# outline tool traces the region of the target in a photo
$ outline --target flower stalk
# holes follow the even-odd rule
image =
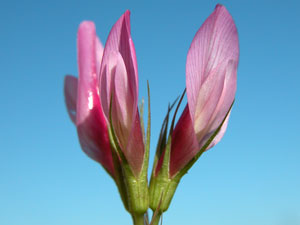
[[[136,213],[138,214],[132,214],[132,218],[133,222],[134,225],[145,225],[144,220],[144,214],[140,214]]]

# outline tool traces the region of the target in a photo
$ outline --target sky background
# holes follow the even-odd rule
[[[132,37],[136,48],[139,72],[140,98],[146,97],[146,81],[149,80],[151,88],[152,124],[151,160],[154,153],[161,123],[166,112],[167,104],[180,95],[185,87],[185,65],[188,48],[196,32],[218,2],[212,1],[143,1],[77,1],[16,1],[1,1],[0,14],[0,67],[1,71],[0,94],[0,225],[121,225],[132,224],[130,216],[124,209],[114,183],[101,166],[88,158],[80,149],[76,131],[67,114],[63,94],[63,81],[65,74],[77,75],[76,34],[79,23],[84,20],[92,20],[96,23],[97,33],[103,43],[113,25],[126,9],[131,10]],[[265,0],[225,0],[220,3],[225,5],[235,20],[240,40],[240,61],[238,71],[238,89],[227,132],[222,141],[210,151],[205,153],[182,180],[176,192],[170,208],[164,215],[164,225],[300,225],[300,76],[299,72],[300,58],[300,5],[299,1]]]

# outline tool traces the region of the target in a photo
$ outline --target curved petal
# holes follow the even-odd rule
[[[196,115],[199,104],[200,89],[205,82],[215,69],[219,67],[225,69],[230,59],[237,63],[239,55],[239,48],[237,31],[233,20],[231,16],[224,6],[220,5],[217,5],[214,11],[207,19],[196,34],[189,50],[186,65],[186,78],[187,94],[191,116],[193,123],[196,117],[200,115]]]
[[[78,81],[76,77],[70,75],[66,75],[64,81],[64,91],[65,101],[68,113],[73,123],[76,124],[76,113],[77,95],[77,85]]]
[[[110,100],[113,96],[112,113],[112,117],[114,128],[118,136],[119,133],[119,140],[122,147],[125,148],[127,144],[128,137],[130,133],[133,117],[132,119],[133,111],[132,113],[133,98],[132,93],[129,88],[129,81],[127,76],[127,72],[125,64],[121,55],[119,52],[112,51],[110,52],[106,52],[105,56],[108,60],[103,68],[104,69],[101,75],[100,86],[102,99],[102,107],[106,117],[107,121],[109,121]]]
[[[127,107],[132,107],[131,113],[132,112],[131,118],[135,118],[135,115],[138,102],[138,78],[136,58],[135,51],[132,41],[130,31],[130,12],[126,11],[120,18],[113,27],[109,35],[105,46],[101,68],[100,73],[99,85],[101,90],[106,89],[106,91],[101,91],[100,96],[104,113],[105,113],[106,118],[109,118],[109,106],[111,90],[110,84],[111,74],[107,74],[108,70],[108,65],[113,64],[110,62],[112,59],[112,52],[119,53],[123,59],[127,74],[128,85],[127,88],[131,95],[133,104]]]
[[[222,122],[234,100],[237,86],[237,62],[233,62],[232,60],[228,62],[228,64],[225,77],[224,87],[219,101],[211,121],[211,130],[215,130],[220,124]]]
[[[93,108],[90,112],[89,116],[85,118],[85,120],[77,126],[77,130],[79,138],[80,143],[83,150],[89,157],[98,162],[114,177],[114,169],[111,151],[110,146],[109,137],[107,132],[107,128],[104,116],[97,108]]]
[[[78,32],[78,55],[79,73],[78,90],[77,113],[77,127],[79,138],[83,151],[91,158],[101,163],[108,172],[113,175],[114,172],[107,127],[106,121],[102,111],[98,92],[97,68],[96,68],[101,56],[101,47],[97,41],[95,27],[93,22],[86,21],[81,23]]]
[[[78,104],[77,107],[78,110],[77,115],[77,123],[81,123],[89,115],[90,111],[95,105],[98,100],[97,93],[98,89],[97,84],[97,70],[96,68],[98,63],[96,57],[100,58],[101,47],[97,41],[95,27],[94,23],[89,21],[85,21],[80,24],[78,32],[78,39],[77,43],[78,47],[78,54],[79,76]]]
[[[131,131],[125,153],[126,157],[128,160],[135,175],[138,175],[141,170],[143,164],[144,158],[144,144],[140,119],[138,109],[136,109],[136,113],[135,114],[136,116],[133,122],[132,128]]]
[[[109,117],[110,101],[112,96],[112,121],[120,146],[132,168],[134,173],[138,174],[142,166],[144,151],[143,139],[140,124],[140,120],[137,108],[138,104],[138,78],[136,56],[135,51],[130,32],[130,12],[126,11],[120,18],[113,27],[109,35],[104,49],[103,58],[100,71],[99,86],[101,90],[100,95],[101,101],[101,105],[107,121],[109,121]],[[133,141],[136,143],[134,147]]]
[[[239,47],[237,31],[233,19],[225,7],[221,5],[217,5],[213,13],[207,19],[196,34],[193,40],[187,56],[186,69],[186,83],[187,89],[188,105],[180,118],[172,135],[171,158],[170,173],[174,175],[179,170],[185,166],[196,154],[207,141],[219,126],[229,109],[233,101],[236,89],[236,74],[239,55]],[[229,118],[229,114],[220,131],[208,148],[209,149],[221,140],[226,130]]]
[[[197,106],[194,118],[194,127],[198,140],[201,140],[204,132],[206,132],[206,128],[214,113],[217,107],[219,101],[222,94],[224,85],[226,72],[224,68],[218,66],[212,71],[210,76],[205,80],[200,89],[199,94],[197,101]]]
[[[95,107],[95,102],[97,101],[96,76],[96,49],[95,42],[96,36],[94,23],[89,21],[85,21],[80,24],[78,32],[78,41],[77,39],[78,54],[79,76],[78,91],[77,120],[78,124],[82,123],[89,114],[91,109]]]
[[[172,134],[171,151],[170,166],[170,176],[174,175],[188,163],[196,154],[199,150],[199,146],[192,121],[191,119],[188,104],[184,110],[180,118],[177,123],[175,128]]]
[[[117,60],[116,65],[114,69],[114,73],[112,74],[113,80],[113,104],[112,119],[115,131],[119,140],[122,149],[126,149],[130,134],[131,133],[132,121],[135,118],[132,118],[133,113],[132,110],[133,101],[132,92],[131,94],[128,87],[129,83],[127,76],[126,68],[123,60],[121,55],[117,53],[116,60]]]
[[[231,112],[229,112],[229,113],[221,128],[219,132],[211,143],[206,150],[208,150],[217,144],[223,137],[225,133],[227,128],[230,115]],[[205,140],[204,141],[205,143]]]
[[[203,132],[203,136],[201,138],[200,142],[200,146],[203,146],[205,143],[209,138],[215,131],[218,128],[225,117],[233,102],[236,90],[237,72],[237,63],[232,62],[231,60],[228,64],[225,79],[224,85],[221,97],[220,98],[215,110],[209,122],[208,121],[208,125]],[[220,131],[208,148],[209,149],[219,142],[223,136],[226,130],[229,118],[230,115],[228,115]]]
[[[102,109],[104,114],[107,121],[109,121],[110,102],[114,85],[113,84],[113,76],[114,78],[118,57],[118,52],[114,51],[108,52],[106,51],[103,56],[103,60],[101,65],[99,81],[99,86],[101,91],[99,94]]]

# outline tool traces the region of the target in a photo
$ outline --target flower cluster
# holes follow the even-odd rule
[[[116,183],[126,210],[131,214],[135,225],[144,224],[144,216],[150,207],[154,212],[151,224],[158,224],[160,215],[167,210],[180,180],[202,154],[219,142],[225,133],[236,90],[237,70],[239,55],[239,48],[237,31],[233,19],[224,6],[218,4],[214,11],[206,20],[195,35],[187,55],[186,68],[186,91],[188,103],[175,126],[175,117],[178,106],[168,131],[170,107],[162,127],[149,185],[147,178],[150,138],[150,101],[149,106],[147,129],[145,133],[143,121],[138,105],[138,76],[136,55],[130,29],[130,12],[126,11],[112,27],[104,47],[97,36],[94,23],[86,20],[80,24],[77,38],[79,77],[67,75],[65,79],[64,91],[66,104],[70,118],[76,126],[80,143],[83,150],[89,157],[100,163]]]

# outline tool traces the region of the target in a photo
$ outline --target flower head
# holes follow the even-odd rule
[[[126,11],[113,27],[108,37],[105,47],[99,77],[100,96],[101,104],[106,120],[109,121],[111,112],[111,121],[120,146],[133,171],[137,175],[140,171],[143,163],[144,151],[144,145],[138,109],[138,77],[136,55],[130,32],[130,12]]]
[[[157,155],[150,184],[150,194],[151,198],[150,207],[155,210],[158,206],[161,199],[160,212],[166,211],[168,207],[178,184],[181,178],[190,168],[202,153],[212,147],[220,141],[226,130],[230,112],[233,103],[236,90],[237,70],[239,55],[239,47],[237,29],[231,16],[224,6],[218,4],[214,11],[206,20],[195,35],[187,55],[186,68],[186,88],[188,103],[185,108],[174,129],[172,124],[170,131],[170,136],[166,139],[166,129],[167,125],[163,124],[163,131],[160,140],[165,140],[165,143],[158,146]]]
[[[170,170],[171,177],[187,164],[201,149],[221,124],[233,102],[236,90],[237,70],[239,55],[239,47],[237,29],[231,16],[224,6],[218,4],[213,12],[207,19],[198,31],[195,36],[188,52],[186,64],[186,88],[188,103],[172,134]],[[229,115],[225,121],[220,131],[210,144],[206,150],[212,147],[220,141],[226,131]]]
[[[110,126],[113,126],[117,139],[119,145],[134,174],[139,174],[143,163],[144,155],[144,144],[137,103],[138,101],[138,79],[136,58],[134,46],[130,34],[130,12],[126,11],[120,18],[113,27],[109,35],[104,49],[96,34],[94,23],[89,21],[82,22],[79,27],[77,44],[78,50],[79,78],[68,76],[65,77],[65,99],[70,118],[76,125],[81,146],[83,150],[88,156],[97,161],[112,175],[114,175],[114,167],[112,156],[111,141],[109,137],[109,132]],[[112,124],[110,124],[110,112],[112,119]]]

